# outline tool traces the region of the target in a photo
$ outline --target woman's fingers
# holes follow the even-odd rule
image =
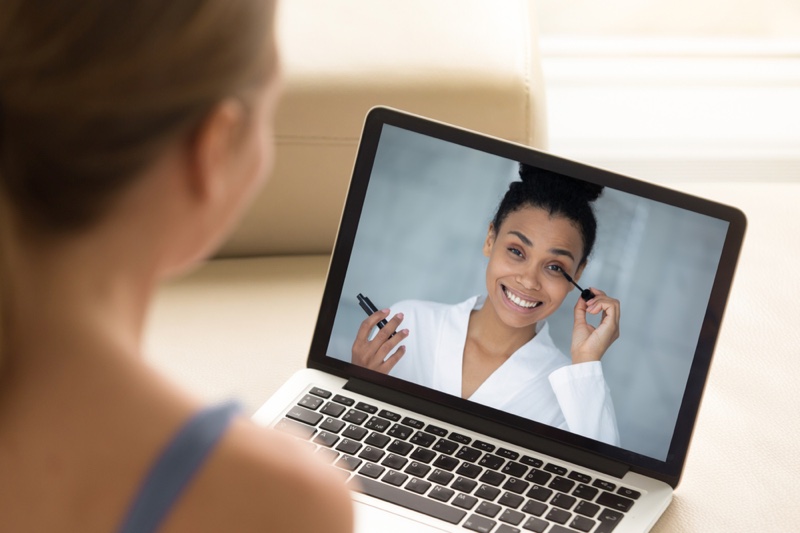
[[[573,332],[573,341],[572,346],[573,362],[599,361],[612,343],[619,338],[620,302],[598,289],[592,287],[591,290],[596,296],[585,302],[579,299],[575,306],[574,311],[575,322]],[[595,327],[589,324],[586,319],[586,313],[594,315],[602,314],[600,323]]]
[[[360,366],[387,373],[396,365],[405,352],[405,348],[396,346],[408,336],[408,329],[397,330],[404,317],[401,312],[393,317],[377,332],[373,338],[369,340],[369,334],[381,321],[386,319],[390,312],[387,308],[376,312],[369,316],[361,323],[352,348],[352,362]]]

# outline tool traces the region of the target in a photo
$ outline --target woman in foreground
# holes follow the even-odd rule
[[[278,63],[274,37],[272,2],[257,0],[218,0],[37,2],[6,0],[0,4],[0,519],[3,531],[162,532],[348,531],[352,528],[351,501],[338,476],[312,459],[296,460],[305,451],[290,438],[258,427],[226,406],[207,407],[149,368],[142,358],[142,334],[149,305],[160,281],[190,268],[218,246],[262,184],[272,164],[271,124],[278,93]]]

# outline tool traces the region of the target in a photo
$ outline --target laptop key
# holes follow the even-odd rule
[[[499,505],[485,501],[480,503],[479,507],[474,511],[477,513],[488,517],[493,518],[500,512],[501,508]]]
[[[545,488],[537,485],[533,485],[526,495],[530,498],[540,501],[545,502],[549,499],[553,492],[551,489]]]
[[[368,415],[360,411],[357,411],[351,408],[344,416],[343,418],[346,422],[358,425],[361,425],[367,417]]]
[[[359,474],[375,479],[381,476],[385,470],[385,467],[369,462],[368,462],[359,470]]]
[[[410,491],[419,494],[424,494],[433,485],[429,482],[415,477],[411,479],[408,483],[405,488]]]
[[[332,399],[332,401],[349,407],[354,405],[355,401],[351,398],[336,394]]]
[[[392,470],[389,470],[386,475],[382,478],[382,481],[398,487],[402,485],[408,479],[408,475]]]
[[[452,455],[458,447],[458,444],[452,441],[442,438],[440,438],[433,447],[435,451],[449,455]]]
[[[388,419],[394,422],[396,422],[400,421],[401,417],[402,416],[398,414],[384,409],[379,412],[378,415],[379,416],[383,418]]]
[[[521,512],[510,509],[506,509],[502,515],[499,518],[500,521],[508,523],[515,525],[519,525],[524,519],[525,515]]]
[[[435,452],[432,451],[425,448],[418,447],[410,456],[411,459],[425,463],[430,463],[436,456]]]
[[[550,524],[544,520],[534,517],[530,517],[523,526],[523,529],[534,532],[539,533],[543,533]]]
[[[326,390],[322,389],[318,387],[312,387],[309,391],[309,393],[322,398],[326,399],[331,397],[332,393]]]
[[[343,421],[334,418],[328,417],[320,426],[321,430],[337,433],[346,425]]]
[[[498,488],[483,484],[475,491],[475,495],[481,498],[486,500],[493,501],[498,497],[501,491]]]
[[[334,465],[345,470],[352,471],[356,470],[363,460],[347,455],[342,455],[336,462]]]
[[[391,422],[388,420],[375,416],[371,417],[364,426],[364,427],[371,430],[382,433],[390,426]]]
[[[499,448],[496,453],[498,455],[512,461],[516,461],[521,455],[517,452],[503,448]]]
[[[428,497],[418,495],[413,493],[363,476],[356,475],[347,483],[350,489],[385,501],[393,503],[405,508],[416,511],[452,524],[457,524],[466,516],[466,512]]]
[[[598,512],[601,507],[593,503],[581,500],[578,503],[574,510],[577,513],[585,516],[590,518],[595,516]]]
[[[489,533],[497,523],[495,521],[484,517],[473,514],[464,522],[463,527],[466,529],[482,533]]]
[[[456,493],[453,490],[436,484],[429,494],[429,498],[430,497],[439,501],[446,502],[450,500],[450,498]]]
[[[505,474],[518,478],[522,479],[528,469],[528,467],[522,464],[512,461],[508,461],[505,465],[501,471]]]
[[[467,462],[473,463],[479,459],[482,454],[481,454],[480,450],[466,446],[463,446],[456,455],[457,458]]]
[[[568,512],[562,509],[552,508],[545,518],[548,520],[561,524],[567,523],[572,517],[571,513]]]
[[[358,442],[350,439],[343,439],[336,447],[335,449],[344,453],[353,455],[360,449],[362,445]]]
[[[636,500],[641,496],[640,492],[625,487],[621,487],[617,490],[617,494]]]
[[[405,440],[414,432],[413,428],[399,424],[395,424],[388,430],[387,434],[398,439]]]
[[[569,493],[576,485],[575,481],[560,476],[556,476],[551,482],[548,487],[564,493]]]
[[[613,483],[598,479],[596,479],[592,484],[592,486],[600,488],[604,490],[613,492],[616,488],[616,485]]]
[[[456,474],[474,479],[480,475],[483,470],[476,465],[469,463],[462,463],[456,471]]]
[[[523,456],[519,461],[521,463],[538,469],[542,467],[544,463],[540,460],[529,456]]]
[[[508,479],[502,488],[513,493],[518,494],[523,494],[527,490],[530,485],[527,481],[521,480],[513,477]]]
[[[471,438],[465,435],[456,432],[452,432],[446,437],[455,442],[462,444],[469,444],[472,440]]]
[[[275,425],[275,429],[302,439],[309,439],[316,431],[314,427],[287,418],[283,418]]]
[[[567,473],[567,469],[563,467],[550,463],[549,463],[544,466],[544,470],[551,473],[561,476],[565,476]]]
[[[391,452],[397,454],[405,456],[415,447],[411,444],[400,440],[394,440],[387,449]]]
[[[399,469],[403,468],[408,461],[405,457],[399,456],[394,454],[390,454],[382,461],[381,465],[400,470]]]
[[[368,461],[377,462],[385,455],[385,452],[379,448],[377,448],[370,446],[366,446],[361,452],[358,456],[360,458],[368,460]]]
[[[403,424],[411,427],[415,429],[420,430],[424,428],[425,424],[421,421],[409,417],[405,417],[402,421]]]
[[[526,504],[522,509],[523,512],[529,514],[537,516],[542,516],[547,509],[547,505],[538,501],[534,500],[529,500]]]
[[[452,473],[439,469],[435,469],[428,478],[431,481],[445,486],[448,485],[454,476]]]
[[[494,452],[496,448],[495,445],[478,440],[476,440],[470,445],[479,450],[486,452]]]
[[[426,464],[417,462],[418,461],[412,461],[405,470],[405,472],[420,478],[424,478],[432,468]]]
[[[351,424],[343,431],[342,436],[354,440],[359,440],[363,439],[368,432],[365,428],[355,425]]]
[[[550,503],[554,506],[567,510],[571,509],[577,500],[573,497],[562,493],[557,493],[553,498]]]
[[[379,411],[377,407],[367,403],[363,402],[359,402],[355,404],[355,409],[371,414],[375,414]]]
[[[430,425],[426,426],[425,431],[432,434],[440,437],[444,437],[448,433],[447,430],[437,426],[429,424]]]
[[[299,406],[294,406],[287,412],[286,417],[309,425],[314,426],[322,420],[323,416],[322,414],[309,410]]]
[[[339,404],[328,402],[321,408],[320,412],[326,415],[334,417],[339,417],[347,408]]]
[[[321,431],[314,437],[313,442],[321,445],[327,447],[331,447],[340,439],[336,434],[325,431]]]
[[[477,485],[477,482],[468,478],[458,477],[453,483],[450,487],[461,492],[468,493],[472,492]]]
[[[524,478],[527,481],[540,485],[545,485],[552,475],[548,473],[541,470],[532,469]]]
[[[571,528],[579,530],[579,531],[588,532],[592,530],[596,523],[594,520],[587,518],[583,516],[577,515],[569,525]]]
[[[450,471],[454,470],[458,466],[459,462],[458,460],[446,455],[441,455],[434,461],[433,466],[439,468]],[[424,451],[430,451],[429,449]]]
[[[593,500],[598,493],[599,489],[582,484],[580,484],[573,492],[572,494],[577,497],[581,498],[585,500]]]
[[[497,487],[505,480],[506,476],[493,470],[488,470],[480,477],[480,481]]]
[[[587,484],[591,482],[591,477],[585,474],[579,472],[571,471],[567,477],[571,479],[579,482],[583,484]]]
[[[521,533],[521,530],[517,528],[511,526],[507,524],[500,524],[499,528],[493,533]]]
[[[634,502],[633,500],[614,494],[608,492],[604,492],[597,498],[596,503],[618,511],[627,512],[632,506]]]
[[[478,501],[475,497],[462,493],[458,493],[451,503],[456,506],[465,509],[469,510],[473,508]]]
[[[417,431],[414,435],[410,440],[410,442],[416,445],[425,447],[429,447],[436,439],[434,435],[427,433],[423,431]]]
[[[365,441],[365,444],[373,446],[380,448],[384,448],[392,439],[388,436],[373,432],[369,436]]]
[[[524,497],[510,492],[505,492],[497,502],[501,504],[512,509],[517,509],[524,501]]]
[[[594,533],[611,533],[616,527],[622,519],[624,515],[613,510],[603,508],[597,518],[599,524]]]
[[[309,409],[314,410],[320,407],[324,401],[323,399],[318,397],[307,394],[297,404]]]
[[[498,470],[506,460],[498,456],[488,453],[486,453],[481,459],[478,463],[481,466],[494,470]]]

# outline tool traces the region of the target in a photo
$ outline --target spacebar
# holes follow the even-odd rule
[[[411,510],[417,511],[426,515],[446,521],[453,524],[459,523],[465,516],[467,512],[427,498],[356,474],[347,484],[350,489],[385,501],[390,502]]]

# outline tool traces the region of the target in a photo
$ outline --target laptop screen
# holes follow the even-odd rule
[[[432,134],[412,119],[408,128],[401,120],[376,125],[359,159],[332,266],[336,294],[326,294],[323,304],[333,318],[324,357],[369,368],[375,373],[432,390],[456,407],[482,406],[486,413],[505,413],[516,426],[544,432],[624,458],[647,458],[652,465],[684,458],[732,273],[729,257],[736,258],[744,222],[732,216],[728,208],[507,143],[434,126]],[[379,315],[369,317],[370,308],[386,315],[386,327],[373,326]]]

